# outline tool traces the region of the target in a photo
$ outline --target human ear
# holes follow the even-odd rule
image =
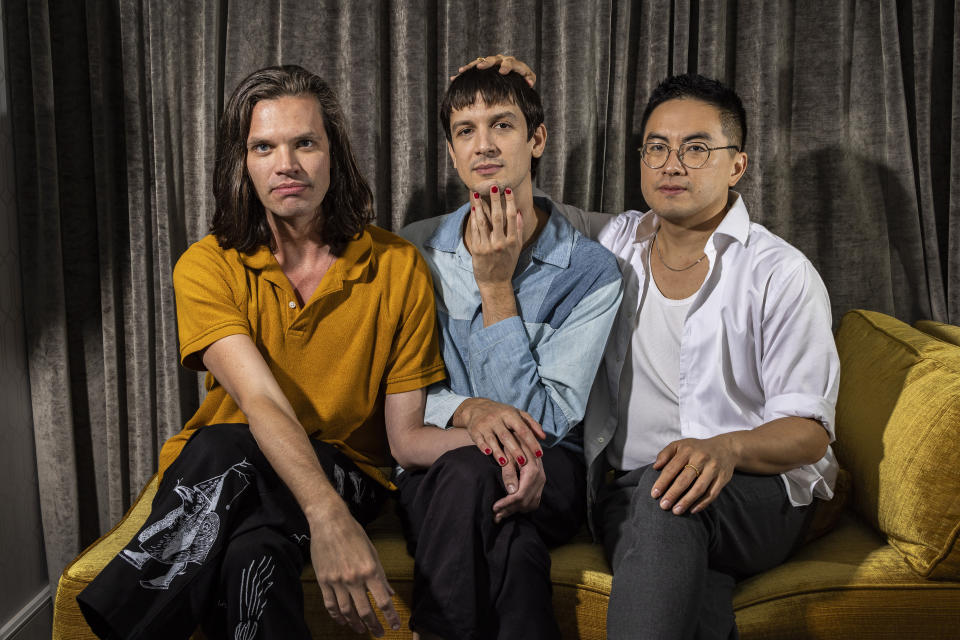
[[[748,155],[744,152],[737,152],[731,171],[730,177],[728,181],[728,187],[734,187],[744,174],[748,164]]]
[[[541,123],[535,130],[531,139],[533,143],[531,152],[533,157],[537,158],[541,157],[545,149],[547,138],[547,131],[545,124]]]

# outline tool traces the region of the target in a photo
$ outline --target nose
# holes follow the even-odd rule
[[[277,147],[275,156],[276,160],[275,171],[280,174],[296,174],[299,170],[299,163],[296,155],[293,149],[288,145],[281,145]]]
[[[476,138],[477,146],[476,150],[478,154],[485,155],[489,155],[497,150],[492,134],[489,129],[482,127],[479,130]]]
[[[674,174],[682,173],[687,169],[680,159],[679,148],[675,149],[669,148],[666,160],[661,170],[667,173]]]

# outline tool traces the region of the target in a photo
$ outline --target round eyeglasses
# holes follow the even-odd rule
[[[735,149],[739,152],[739,147],[735,145],[711,148],[700,142],[689,142],[681,144],[676,150],[661,142],[646,142],[639,149],[643,163],[651,169],[659,169],[667,163],[670,152],[675,150],[679,161],[683,166],[689,169],[701,168],[706,164],[710,156],[710,152],[716,150]]]

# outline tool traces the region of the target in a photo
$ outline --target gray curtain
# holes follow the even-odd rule
[[[215,125],[225,97],[246,73],[272,63],[298,63],[320,74],[333,85],[350,117],[353,147],[375,193],[378,225],[391,228],[454,209],[466,197],[448,161],[436,115],[439,99],[455,66],[482,54],[506,51],[532,64],[546,108],[549,139],[538,185],[559,199],[590,209],[612,212],[644,206],[638,183],[639,119],[649,90],[667,74],[694,71],[719,78],[739,90],[749,111],[749,168],[740,188],[754,218],[804,251],[818,267],[831,293],[835,319],[852,307],[880,310],[909,322],[923,318],[960,323],[960,1],[906,2],[886,0],[802,2],[761,0],[714,1],[518,0],[490,3],[477,0],[390,2],[343,0],[312,2],[272,0],[69,2],[9,0],[5,11],[13,111],[24,299],[45,537],[52,579],[80,549],[114,524],[154,470],[159,446],[189,418],[198,401],[197,377],[179,368],[171,272],[179,253],[205,233],[214,207],[210,194]]]

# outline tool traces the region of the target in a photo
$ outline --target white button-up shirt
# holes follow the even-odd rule
[[[704,438],[755,427],[778,418],[794,416],[818,420],[834,440],[834,418],[839,379],[839,361],[832,332],[829,298],[821,278],[804,254],[758,224],[750,222],[743,200],[735,193],[735,202],[705,245],[710,269],[686,316],[681,337],[679,371],[679,428],[683,437]],[[630,357],[632,332],[649,287],[655,286],[647,269],[647,256],[660,221],[655,214],[630,211],[617,215],[588,213],[563,205],[562,212],[588,236],[596,238],[616,255],[624,275],[624,296],[589,401],[585,418],[585,457],[590,470],[587,487],[592,502],[607,465],[603,453],[618,427],[620,377],[625,357]],[[838,466],[830,447],[818,463],[802,466],[782,474],[791,503],[798,506],[811,503],[814,496],[831,499]]]

